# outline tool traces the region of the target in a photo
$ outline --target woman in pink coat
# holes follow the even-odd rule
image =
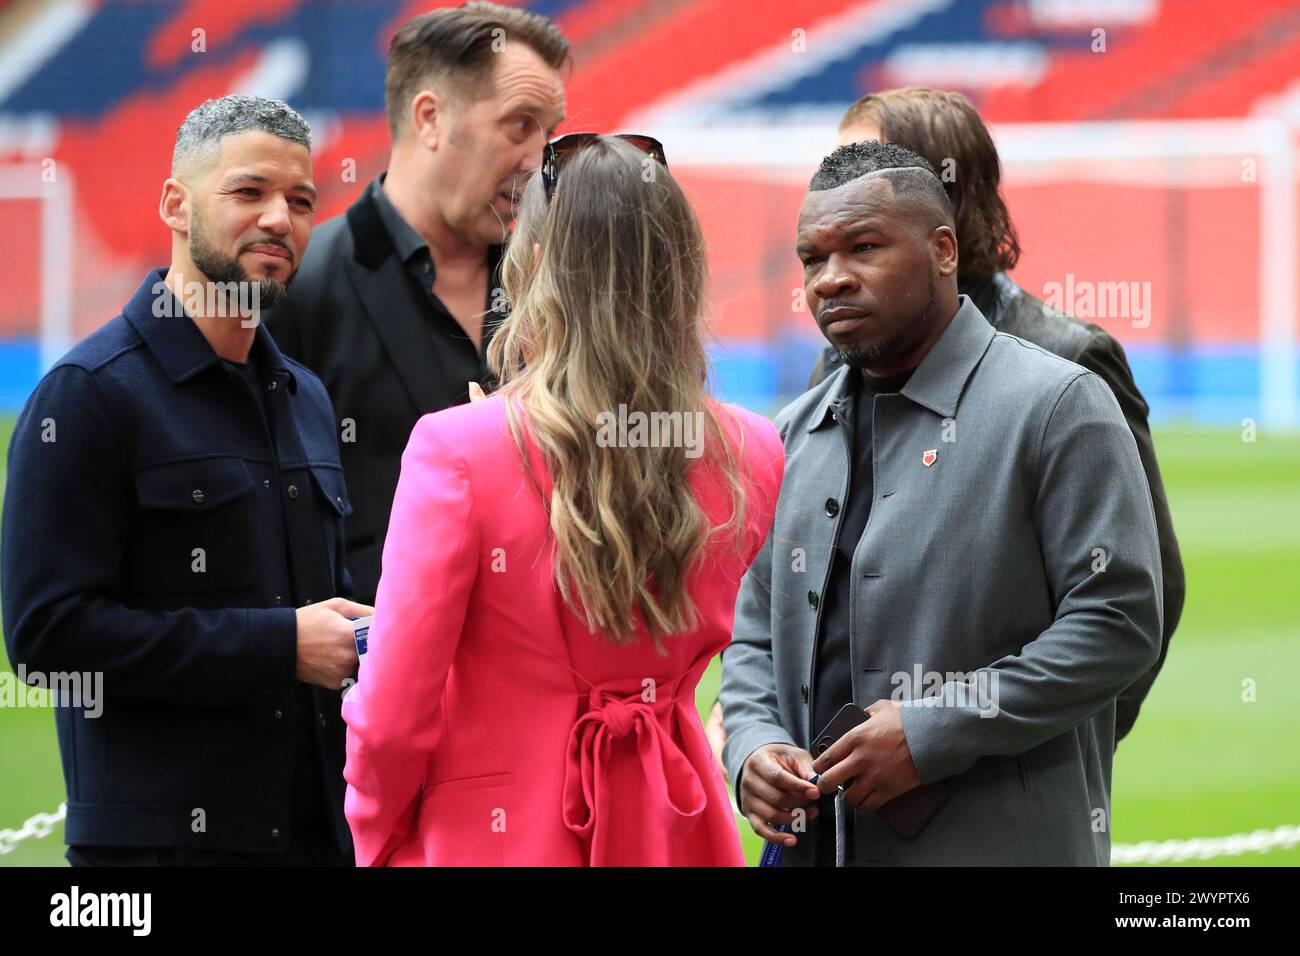
[[[359,865],[744,865],[736,821],[695,707],[695,688],[707,665],[729,642],[738,584],[769,531],[784,464],[782,442],[767,419],[708,398],[701,327],[706,257],[697,221],[653,141],[565,137],[527,187],[502,276],[513,310],[492,341],[488,357],[503,386],[491,397],[421,418],[406,447],[389,527],[368,650],[342,711],[348,725],[345,804]]]

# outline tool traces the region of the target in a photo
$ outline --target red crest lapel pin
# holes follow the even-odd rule
[[[937,461],[937,449],[931,449],[925,451],[922,456],[922,463],[924,467],[929,468]]]

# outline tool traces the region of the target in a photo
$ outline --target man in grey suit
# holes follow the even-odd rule
[[[959,93],[914,87],[870,92],[848,109],[841,120],[837,145],[869,139],[895,143],[918,153],[939,169],[945,162],[960,172],[943,183],[955,209],[955,227],[959,248],[958,291],[967,294],[994,328],[1032,342],[1099,375],[1113,391],[1137,444],[1151,494],[1161,547],[1163,627],[1161,655],[1154,666],[1119,695],[1116,706],[1116,742],[1129,734],[1167,656],[1182,611],[1186,590],[1180,551],[1148,420],[1149,408],[1133,376],[1122,344],[1101,326],[1052,308],[1010,278],[1020,258],[1020,241],[1000,190],[1001,162],[991,134],[971,102]],[[815,367],[808,387],[814,386],[841,364],[839,352],[827,347]]]
[[[1153,508],[1135,443],[1113,394],[1096,374],[992,327],[956,285],[958,254],[950,202],[928,161],[897,145],[868,142],[842,146],[822,162],[800,212],[798,245],[808,301],[824,334],[846,359],[843,366],[776,417],[788,453],[785,476],[771,535],[742,583],[720,696],[728,734],[724,756],[742,811],[761,837],[784,844],[787,865],[828,864],[837,857],[827,797],[845,785],[844,857],[850,864],[1108,864],[1116,696],[1154,663],[1161,645],[1161,565]],[[815,760],[809,749],[812,737],[849,701],[871,715]]]

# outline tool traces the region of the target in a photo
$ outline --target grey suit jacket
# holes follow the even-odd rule
[[[945,779],[952,794],[917,837],[900,838],[873,813],[857,815],[855,858],[863,864],[1109,864],[1110,791],[1116,696],[1156,662],[1161,636],[1161,564],[1153,507],[1136,445],[1114,396],[1099,376],[1013,336],[996,332],[964,294],[956,316],[900,394],[876,399],[873,424],[874,489],[871,516],[853,556],[850,617],[852,683],[858,707],[882,698],[903,699],[902,724],[922,784]],[[837,409],[850,400],[848,368],[842,368],[776,416],[788,459],[771,535],[741,584],[731,644],[724,653],[721,698],[728,737],[723,757],[734,782],[751,752],[771,741],[810,746],[815,638],[835,539],[849,480],[849,441]],[[806,839],[783,857],[791,866],[808,862],[812,840]]]
[[[1017,336],[1098,374],[1113,391],[1137,444],[1151,494],[1161,547],[1163,627],[1161,654],[1155,665],[1119,695],[1116,707],[1116,742],[1131,732],[1140,709],[1162,667],[1181,614],[1186,590],[1180,552],[1148,422],[1149,408],[1134,379],[1121,343],[1099,326],[1051,309],[1042,301],[1021,288],[1005,273],[998,273],[989,279],[966,278],[960,285],[996,330]],[[824,349],[807,387],[812,388],[841,366],[843,360],[834,348]]]

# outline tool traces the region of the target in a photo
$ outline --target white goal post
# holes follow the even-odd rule
[[[19,164],[0,163],[0,200],[35,200],[40,202],[40,309],[38,330],[40,346],[41,372],[45,371],[74,344],[73,309],[75,190],[67,164],[61,164],[51,181],[46,182],[45,168],[39,163],[26,162]]]

